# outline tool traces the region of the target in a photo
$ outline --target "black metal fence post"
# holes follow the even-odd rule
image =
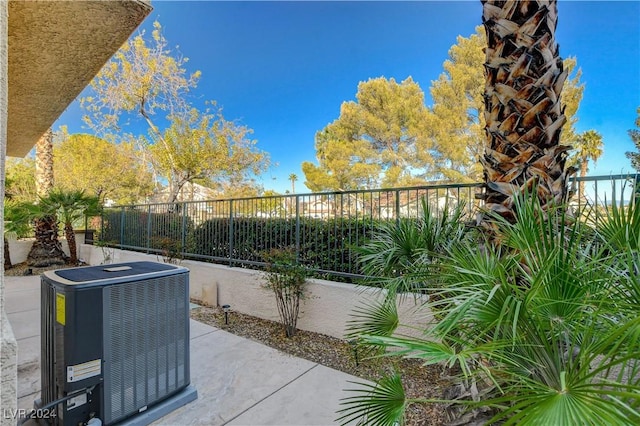
[[[594,183],[595,189],[595,198],[594,196],[595,202],[595,226],[597,227],[599,224],[599,214],[598,201],[597,203],[598,197],[598,181],[595,181],[595,185]]]
[[[124,238],[125,218],[125,207],[122,207],[121,212],[120,241],[120,248],[123,249],[124,242]]]
[[[180,250],[181,258],[184,258],[186,251],[186,242],[187,230],[188,204],[184,201],[182,209],[182,226],[181,241],[181,245]]]
[[[149,205],[147,211],[147,242],[146,246],[147,250],[147,254],[151,253],[150,252],[151,246],[151,232],[152,228],[151,223],[151,215],[152,217],[151,210],[151,205]]]
[[[295,195],[295,199],[296,201],[295,205],[296,223],[295,235],[296,253],[296,264],[300,264],[300,248],[301,244],[300,227],[300,200],[299,195]]]
[[[233,198],[229,202],[229,230],[228,228],[229,236],[229,265],[232,266],[234,265],[233,259],[234,259],[233,253],[234,249],[234,225]]]

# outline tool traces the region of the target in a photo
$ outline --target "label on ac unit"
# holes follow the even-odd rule
[[[67,402],[67,411],[68,411],[83,405],[87,403],[87,394],[83,392],[77,396],[69,399]]]
[[[56,293],[56,321],[64,326],[66,322],[66,312],[65,299],[65,295],[61,293]]]
[[[67,366],[67,382],[75,382],[99,375],[101,374],[101,359],[91,361],[80,364],[69,366]]]

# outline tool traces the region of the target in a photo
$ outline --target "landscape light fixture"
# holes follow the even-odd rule
[[[226,304],[222,306],[224,312],[225,320],[225,325],[228,325],[228,315],[231,306],[227,304]]]

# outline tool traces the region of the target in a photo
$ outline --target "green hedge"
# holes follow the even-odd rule
[[[167,212],[157,213],[132,209],[106,209],[103,214],[103,219],[100,240],[110,244],[119,245],[141,249],[162,250],[177,244],[182,248],[183,234],[184,232],[185,250],[189,250],[188,243],[194,227],[192,220],[178,213]]]
[[[160,251],[184,249],[185,257],[198,259],[209,258],[214,261],[251,267],[264,262],[264,253],[270,249],[299,248],[297,255],[300,264],[317,271],[331,271],[350,274],[361,274],[354,248],[366,242],[382,221],[369,219],[323,219],[301,218],[298,223],[292,218],[233,218],[232,223],[228,217],[209,219],[196,226],[190,218],[185,219],[181,213],[151,213],[134,209],[106,209],[103,215],[103,224],[100,240],[112,245],[145,251],[149,250]],[[299,225],[299,242],[296,238]]]
[[[296,219],[234,218],[231,224],[229,218],[220,218],[206,221],[194,230],[193,240],[194,254],[251,262],[264,262],[263,253],[274,248],[294,248],[298,246],[296,239]],[[298,261],[303,265],[313,269],[356,274],[360,273],[353,247],[364,243],[371,235],[378,221],[364,221],[352,219],[333,219],[327,220],[302,218],[300,222],[299,229],[300,236],[299,241]],[[230,230],[233,230],[233,240],[230,239]]]

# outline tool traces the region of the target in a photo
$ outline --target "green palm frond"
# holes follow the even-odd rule
[[[415,261],[419,259],[424,249],[421,243],[421,237],[417,229],[411,221],[407,220],[401,220],[397,223],[388,223],[382,224],[376,235],[366,244],[359,249],[364,271],[372,275],[376,274],[378,275],[391,276],[403,272],[403,268],[410,267]]]
[[[621,384],[640,384],[640,375],[637,374],[637,370],[640,365],[640,317],[636,316],[628,319],[622,318],[611,321],[607,329],[595,329],[595,327],[588,327],[585,331],[581,343],[586,349],[582,354],[584,364],[590,366],[589,372],[584,376],[589,379],[603,376],[609,379],[614,378]],[[640,389],[637,389],[637,397],[640,404]],[[624,374],[632,371],[636,370],[635,374]]]
[[[83,190],[66,190],[55,188],[46,196],[40,198],[40,207],[49,214],[58,214],[62,222],[66,224],[71,224],[82,217],[86,214],[94,214],[99,211],[99,200],[97,197],[86,195]]]
[[[461,221],[465,207],[463,202],[450,209],[447,202],[442,212],[434,212],[423,199],[422,206],[422,215],[415,219],[401,219],[395,222],[383,224],[371,240],[362,246],[355,248],[359,255],[359,259],[364,274],[374,278],[370,281],[396,293],[422,291],[428,278],[434,275],[430,272],[434,267],[434,263],[440,253],[444,253],[447,248],[466,238],[467,232]]]
[[[633,317],[637,316],[638,310],[638,306],[640,306],[640,254],[629,251],[623,251],[612,255],[613,258],[611,262],[610,275],[617,278],[609,282],[607,288],[610,295],[606,301],[611,304],[617,315],[621,315]]]
[[[505,425],[547,425],[562,426],[585,425],[622,425],[631,426],[637,424],[639,418],[631,411],[624,408],[624,404],[619,404],[610,397],[575,391],[558,392],[552,389],[538,388],[492,400],[486,402],[492,405],[501,405],[508,404],[509,408],[496,414],[488,423],[501,422]]]
[[[640,252],[640,199],[637,198],[625,206],[623,197],[618,201],[614,192],[610,205],[604,217],[598,224],[597,229],[602,239],[609,248],[614,251],[632,251],[636,253]],[[625,192],[623,187],[622,193]]]
[[[397,328],[399,324],[399,320],[395,298],[391,298],[385,297],[374,302],[362,304],[354,309],[351,315],[352,319],[347,322],[347,332],[346,337],[359,339],[361,335],[384,336],[391,336]]]
[[[402,356],[406,358],[420,359],[426,365],[443,364],[450,368],[457,365],[467,377],[472,374],[467,365],[472,361],[479,348],[459,350],[453,345],[446,344],[448,343],[409,338],[389,337],[364,335],[360,337],[367,344],[396,349],[394,351],[385,353],[388,356]]]
[[[463,221],[466,205],[463,200],[450,209],[449,200],[447,196],[442,210],[434,212],[424,198],[422,201],[422,215],[418,223],[419,228],[425,248],[429,251],[432,256],[445,252],[447,248],[465,239],[468,235],[468,231],[465,227]]]
[[[502,396],[486,400],[481,403],[503,409],[492,421],[506,420],[508,424],[609,424],[636,424],[640,418],[640,393],[638,388],[640,377],[640,317],[625,323],[612,324],[607,330],[602,329],[600,318],[586,316],[575,330],[558,324],[555,329],[564,329],[568,333],[555,333],[541,322],[528,321],[527,326],[519,328],[519,344],[513,347],[491,348],[491,352],[483,354],[491,357],[495,377],[501,377]]]
[[[503,408],[490,422],[498,422],[505,421],[505,424],[519,424],[588,425],[612,424],[619,425],[636,425],[640,419],[638,408],[638,399],[637,386],[619,384],[613,381],[586,379],[582,372],[590,369],[586,368],[569,371],[562,370],[556,371],[558,384],[550,385],[534,378],[521,375],[512,377],[504,383],[502,388],[504,392],[502,396],[482,401],[486,405]]]
[[[10,200],[5,200],[4,209],[4,216],[5,234],[10,233],[14,234],[18,237],[24,237],[32,235],[31,221],[38,216],[38,208],[31,203],[25,202],[18,202]]]
[[[357,389],[349,389],[345,391],[355,393],[355,396],[344,398],[341,403],[345,408],[339,410],[337,414],[342,414],[337,420],[342,426],[357,420],[361,425],[376,426],[398,426],[404,424],[404,415],[407,403],[401,379],[398,374],[382,378],[375,384],[351,382],[361,387]]]
[[[520,309],[519,304],[522,297],[518,297],[521,291],[511,277],[516,265],[511,259],[499,256],[492,247],[487,246],[484,252],[480,251],[472,243],[451,249],[447,263],[440,269],[440,276],[442,289],[428,306],[436,312],[446,312],[435,328],[433,334],[442,339],[454,331],[458,336],[462,333],[467,334],[470,339],[481,338],[492,330],[502,330],[506,327],[511,328],[518,317]]]

